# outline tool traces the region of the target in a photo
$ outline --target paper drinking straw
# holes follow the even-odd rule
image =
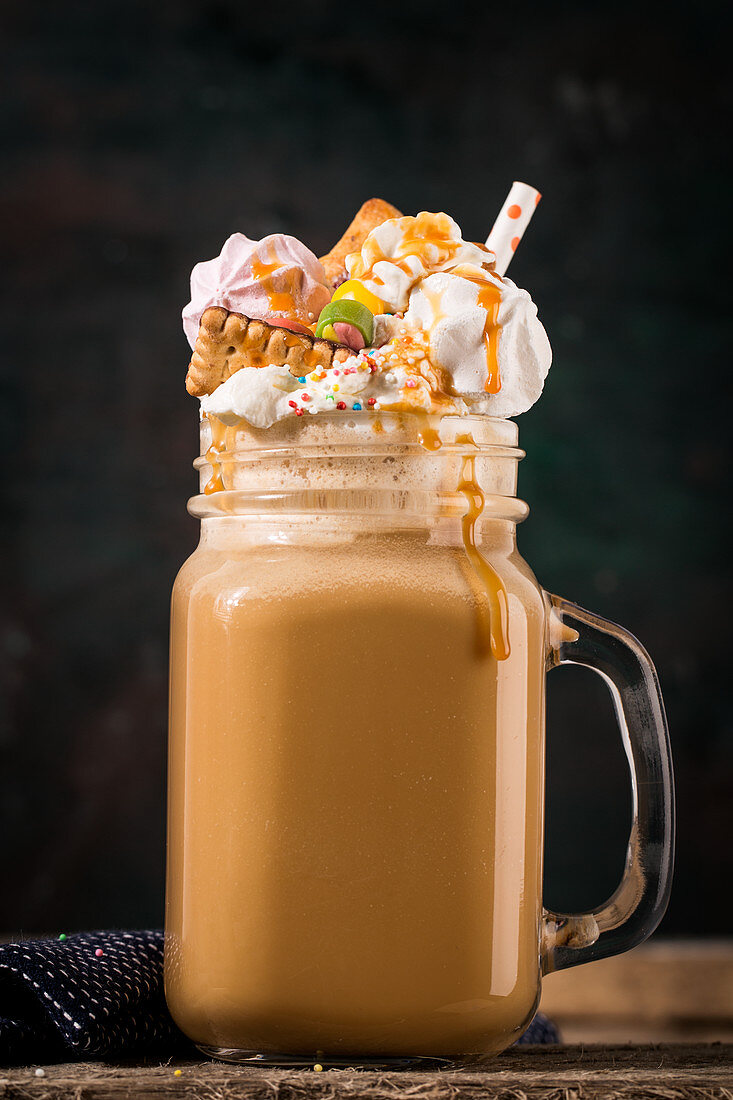
[[[541,197],[541,193],[531,186],[515,180],[487,239],[486,246],[497,255],[495,269],[499,275],[504,275]]]

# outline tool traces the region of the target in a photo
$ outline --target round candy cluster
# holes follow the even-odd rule
[[[385,304],[357,280],[347,280],[334,293],[330,302],[321,311],[315,331],[316,336],[342,343],[356,351],[360,350],[371,345],[374,337],[374,316],[385,311]]]

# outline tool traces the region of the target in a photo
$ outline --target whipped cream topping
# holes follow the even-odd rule
[[[423,373],[413,365],[392,365],[383,351],[370,351],[350,357],[328,369],[319,369],[299,378],[294,377],[285,365],[271,365],[260,368],[246,367],[236,372],[210,395],[201,399],[202,412],[216,417],[229,426],[243,419],[256,428],[267,428],[287,417],[327,413],[392,411],[437,412],[434,392],[435,378],[426,362]],[[461,399],[457,398],[440,407],[441,411],[464,414],[469,410]]]
[[[260,429],[284,419],[315,414],[380,411],[413,412],[461,416],[474,412],[505,418],[525,412],[539,398],[552,360],[550,344],[529,294],[494,271],[494,254],[484,246],[463,240],[459,226],[449,215],[425,213],[388,220],[373,229],[359,250],[345,260],[349,275],[383,303],[384,311],[374,317],[372,345],[358,352],[344,348],[328,369],[320,367],[296,378],[284,362],[242,367],[201,401],[202,411],[232,425],[241,419]],[[297,331],[313,333],[320,312],[333,294],[323,268],[312,252],[294,238],[277,233],[258,242],[234,233],[216,259],[196,265],[191,277],[192,299],[184,311],[184,327],[193,346],[202,312],[212,304]]]
[[[345,259],[350,278],[358,279],[393,312],[403,311],[407,308],[410,289],[421,279],[433,272],[448,271],[462,264],[481,266],[494,261],[494,254],[482,245],[464,241],[459,227],[453,219],[444,213],[435,214],[423,212],[414,217],[406,216],[386,221],[370,232],[359,253],[353,253]]]
[[[447,372],[454,390],[470,402],[479,400],[489,415],[504,417],[515,416],[529,409],[540,396],[551,363],[552,353],[547,335],[537,316],[537,309],[528,293],[509,280],[485,271],[474,270],[474,281],[464,276],[470,272],[462,266],[462,274],[439,273],[428,276],[413,288],[404,320],[406,326],[428,334],[430,361]],[[496,345],[499,390],[486,393],[487,369],[487,324],[489,309],[481,304],[482,287],[496,287],[497,305],[496,325],[499,333]]]
[[[236,232],[228,238],[218,257],[196,264],[191,273],[191,301],[185,306],[182,314],[184,330],[192,349],[195,345],[201,316],[208,307],[217,306],[260,320],[287,321],[292,328],[303,330],[314,322],[325,305],[330,301],[332,290],[320,261],[310,250],[294,237],[282,234],[273,234],[256,241]]]

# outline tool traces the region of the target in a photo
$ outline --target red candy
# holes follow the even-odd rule
[[[365,347],[365,342],[364,337],[359,329],[355,325],[341,322],[333,323],[334,330],[340,342],[357,351]]]
[[[336,408],[340,410],[345,410],[347,407],[345,402],[344,401],[340,401],[336,403]]]
[[[296,333],[301,333],[312,337],[312,333],[310,329],[297,321],[287,318],[274,317],[270,314],[266,322],[270,325],[287,329]]]

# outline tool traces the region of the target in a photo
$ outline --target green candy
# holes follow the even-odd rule
[[[315,336],[320,337],[327,326],[339,323],[344,323],[352,325],[360,331],[367,347],[371,345],[374,333],[374,316],[370,310],[360,302],[346,298],[328,303],[320,313]]]

